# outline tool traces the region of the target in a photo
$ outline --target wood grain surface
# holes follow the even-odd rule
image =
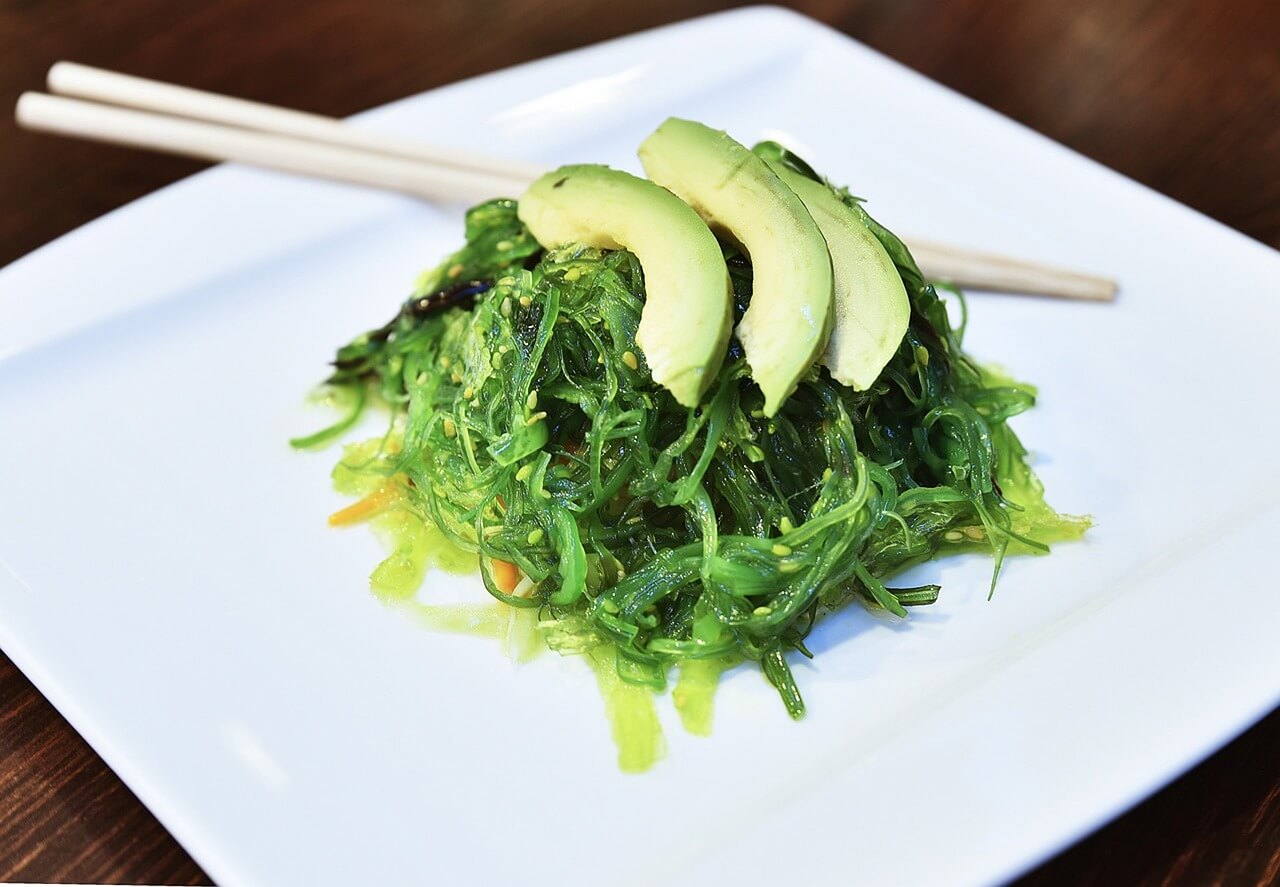
[[[1272,246],[1280,246],[1280,4],[1273,0],[1198,2],[1187,0],[813,0],[797,8],[1059,141]],[[636,4],[507,0],[431,3],[397,0],[230,0],[201,4],[154,0],[0,0],[0,106],[7,110],[21,90],[39,87],[52,60],[69,59],[334,115],[343,115],[465,77],[735,4],[654,0]],[[0,657],[0,879],[13,880],[175,884],[204,883],[207,877],[6,658]],[[1023,886],[1280,884],[1280,713],[1276,713],[1171,786],[1022,879]],[[5,111],[0,124],[0,264],[5,264],[82,223],[200,168],[200,164],[17,132]]]

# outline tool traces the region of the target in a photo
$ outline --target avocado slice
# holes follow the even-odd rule
[[[760,158],[725,133],[688,120],[669,118],[639,146],[639,157],[649,177],[681,197],[714,227],[738,242],[752,260],[754,295],[736,331],[754,378],[765,397],[764,413],[773,416],[826,346],[831,329],[833,289],[831,257],[821,232],[800,198]]]
[[[600,249],[627,249],[635,254],[644,271],[646,299],[635,338],[655,382],[668,389],[680,404],[693,408],[716,376],[725,355],[732,324],[732,288],[721,247],[704,221],[684,201],[652,182],[600,165],[568,165],[546,174],[533,183],[519,200],[518,215],[539,243],[548,248],[576,242]]]
[[[786,161],[787,151],[775,142],[763,142],[753,149],[802,200],[827,241],[834,272],[834,324],[827,348],[821,360],[836,381],[857,390],[868,390],[896,352],[906,332],[910,314],[910,305],[904,284],[890,255],[874,234],[828,186],[793,169]]]
[[[651,180],[670,188],[714,227],[738,242],[751,259],[751,303],[736,330],[754,379],[764,394],[764,414],[772,417],[825,347],[831,330],[832,302],[832,270],[826,242],[803,203],[760,158],[722,132],[688,120],[670,118],[640,145],[640,162]]]

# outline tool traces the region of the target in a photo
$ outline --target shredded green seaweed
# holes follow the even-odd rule
[[[340,349],[329,386],[353,392],[353,415],[302,444],[346,431],[371,393],[392,406],[393,421],[387,437],[348,452],[334,479],[349,492],[362,495],[396,477],[405,478],[405,508],[449,544],[477,556],[488,593],[508,607],[534,611],[543,639],[560,652],[587,653],[621,683],[607,683],[617,731],[645,731],[651,714],[619,687],[663,689],[675,664],[682,670],[676,701],[692,733],[709,731],[711,693],[724,662],[756,661],[794,718],[805,710],[789,661],[821,616],[855,601],[903,617],[908,607],[936,601],[938,587],[894,588],[888,583],[903,570],[939,555],[982,548],[994,557],[993,584],[1007,552],[1046,553],[1050,542],[1078,538],[1090,522],[1052,511],[1008,420],[1034,405],[1036,390],[977,363],[962,351],[963,323],[951,325],[945,304],[898,239],[865,213],[858,199],[837,191],[885,245],[904,280],[912,305],[910,329],[873,388],[855,393],[815,366],[773,419],[767,418],[736,339],[700,408],[686,409],[652,381],[633,339],[645,297],[641,268],[632,254],[577,247],[543,251],[520,223],[512,200],[491,200],[467,213],[465,246],[428,275],[393,321]],[[739,318],[750,298],[751,270],[745,255],[725,244]],[[424,557],[380,569],[395,575],[387,593],[399,597],[419,581]],[[523,591],[500,588],[491,569],[494,559],[514,563],[528,580]],[[624,770],[656,758],[658,746],[645,738],[624,748]]]

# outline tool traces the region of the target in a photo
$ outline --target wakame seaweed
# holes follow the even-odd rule
[[[686,409],[652,382],[634,338],[645,296],[641,266],[630,252],[572,248],[543,250],[518,221],[515,202],[500,199],[477,206],[466,215],[466,245],[423,279],[416,293],[391,322],[340,349],[329,385],[355,392],[355,414],[371,392],[391,406],[393,424],[375,454],[344,467],[393,488],[399,503],[460,548],[476,553],[488,593],[510,607],[535,609],[548,645],[565,653],[607,649],[621,682],[663,689],[675,663],[756,661],[794,718],[805,708],[788,662],[822,615],[856,600],[903,617],[906,608],[936,601],[938,586],[893,588],[891,579],[906,568],[947,552],[986,549],[1000,562],[1008,551],[1044,552],[1050,542],[1079,536],[1089,523],[1051,511],[1008,420],[1035,404],[1035,390],[983,368],[962,351],[963,323],[952,325],[944,302],[897,238],[866,215],[859,201],[841,190],[842,199],[875,233],[897,265],[912,303],[909,330],[872,389],[862,392],[841,386],[815,365],[775,417],[766,418],[737,340],[698,409]],[[725,244],[738,317],[750,299],[751,271],[747,257]],[[495,561],[515,565],[527,580],[514,590],[495,578]]]

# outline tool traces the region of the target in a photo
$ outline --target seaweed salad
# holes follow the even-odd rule
[[[764,283],[762,251],[776,246],[703,194],[688,195],[656,174],[662,163],[641,151],[652,181],[635,180],[691,205],[715,234],[711,267],[726,277],[724,332],[705,331],[706,355],[687,358],[700,375],[657,368],[666,326],[694,326],[678,304],[647,320],[661,261],[652,244],[627,250],[620,236],[542,243],[529,223],[538,184],[522,200],[494,199],[467,212],[464,246],[425,275],[393,319],[339,349],[327,389],[350,408],[341,422],[294,445],[318,447],[347,434],[370,404],[384,404],[390,417],[385,435],[348,447],[334,474],[339,489],[359,499],[330,519],[337,525],[373,518],[392,535],[392,553],[373,575],[374,590],[389,600],[412,599],[428,566],[478,571],[496,604],[483,619],[456,619],[484,633],[484,619],[523,626],[524,644],[589,655],[601,679],[624,769],[645,769],[661,751],[651,736],[653,695],[678,676],[674,698],[689,729],[705,733],[710,723],[710,694],[721,671],[748,662],[758,668],[794,719],[806,709],[788,660],[810,655],[805,638],[824,615],[856,602],[900,617],[937,599],[939,586],[898,587],[892,579],[914,564],[959,551],[989,551],[994,561],[992,588],[1006,554],[1047,552],[1051,542],[1080,537],[1089,521],[1053,512],[1008,420],[1035,405],[1035,389],[982,366],[963,351],[963,300],[957,322],[900,240],[865,213],[861,200],[829,184],[796,156],[768,142],[748,153],[796,195],[831,201],[826,212],[884,256],[890,287],[905,293],[899,325],[862,383],[842,380],[829,357],[840,334],[841,262],[833,236],[824,228],[835,278],[833,320],[814,326],[817,344],[783,342],[798,368],[785,397],[765,394],[763,361],[782,333],[740,335]],[[603,167],[565,167],[542,186],[557,199],[575,169],[622,177]],[[597,183],[577,217],[613,211]],[[682,172],[693,178],[699,145],[677,145]],[[722,132],[708,150],[736,152]],[[732,152],[735,174],[748,163]],[[688,238],[673,227],[661,236]]]

